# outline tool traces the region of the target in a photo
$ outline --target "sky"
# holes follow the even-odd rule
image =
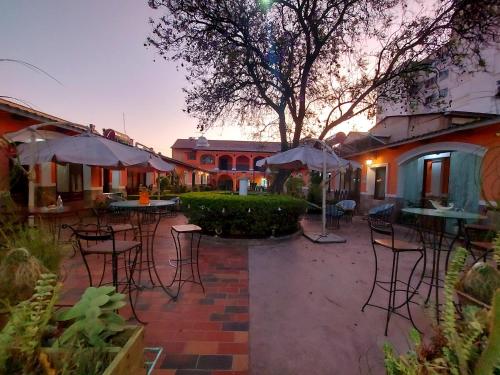
[[[157,59],[156,50],[145,48],[143,44],[151,29],[148,18],[157,16],[161,11],[148,8],[146,0],[97,0],[79,1],[57,0],[0,0],[0,59],[12,59],[23,60],[40,68],[56,78],[59,83],[45,75],[20,64],[0,61],[0,96],[8,96],[20,99],[35,109],[83,125],[94,124],[98,130],[110,128],[127,133],[133,139],[167,155],[171,154],[170,147],[177,138],[197,137],[201,134],[196,128],[196,120],[184,113],[184,96],[182,90],[186,83],[184,75],[176,69],[175,63]],[[210,139],[248,139],[249,135],[237,127],[227,126],[210,130],[204,135]]]

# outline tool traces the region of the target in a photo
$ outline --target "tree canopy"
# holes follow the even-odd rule
[[[199,119],[199,128],[203,130],[215,124],[228,120],[253,126],[259,131],[279,132],[282,149],[297,146],[302,137],[310,135],[323,139],[338,125],[363,113],[373,115],[377,99],[400,100],[407,95],[416,75],[430,66],[429,61],[442,58],[454,63],[481,64],[481,46],[493,40],[498,26],[498,4],[492,0],[149,0],[149,6],[162,10],[161,16],[150,20],[153,29],[145,45],[156,47],[162,58],[176,60],[186,72],[186,111]]]

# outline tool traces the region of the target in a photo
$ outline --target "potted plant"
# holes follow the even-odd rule
[[[445,282],[445,300],[442,325],[437,327],[429,343],[425,343],[418,332],[414,330],[409,334],[414,347],[408,352],[402,355],[396,355],[390,344],[384,344],[385,364],[387,374],[392,375],[412,374],[417,375],[445,374],[456,375],[485,375],[500,374],[500,310],[500,289],[496,290],[490,302],[491,309],[473,305],[464,306],[460,318],[456,311],[454,298],[456,285],[467,257],[467,251],[461,247],[457,252],[448,270]]]
[[[61,286],[55,274],[42,274],[35,288],[35,292],[31,298],[20,303],[11,309],[8,323],[0,333],[0,373],[17,374],[60,374],[67,375],[80,374],[84,375],[145,374],[143,354],[144,345],[143,338],[143,328],[136,326],[126,326],[124,320],[115,311],[125,305],[123,294],[117,293],[113,287],[87,288],[79,302],[67,310],[54,314],[54,307],[57,301]]]
[[[468,270],[463,275],[456,287],[456,292],[462,305],[471,304],[486,308],[491,308],[490,303],[495,290],[500,289],[500,234],[498,234],[494,241],[493,263],[477,262]]]

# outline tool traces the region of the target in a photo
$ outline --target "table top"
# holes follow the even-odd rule
[[[150,204],[141,204],[140,205],[139,200],[129,200],[125,201],[119,201],[110,203],[110,207],[121,208],[128,208],[132,209],[136,208],[138,209],[142,208],[155,207],[163,207],[172,206],[176,204],[176,200],[150,200]]]
[[[28,211],[29,214],[42,215],[48,215],[46,216],[54,215],[58,215],[72,213],[76,212],[82,209],[78,208],[74,208],[70,206],[64,206],[62,207],[39,207],[29,208]]]
[[[476,213],[460,211],[448,210],[443,210],[443,211],[435,209],[419,208],[403,208],[402,211],[408,213],[425,216],[439,217],[447,219],[477,220],[486,219],[487,217]]]

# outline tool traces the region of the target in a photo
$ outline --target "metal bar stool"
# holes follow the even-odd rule
[[[375,216],[370,216],[368,219],[372,246],[375,260],[375,273],[372,287],[368,298],[361,310],[364,311],[366,306],[370,306],[382,309],[387,311],[385,330],[386,337],[389,323],[392,314],[395,314],[411,321],[412,325],[418,330],[414,322],[411,314],[410,303],[416,303],[411,300],[417,293],[422,282],[426,266],[426,258],[425,245],[412,243],[394,238],[394,229],[391,223]],[[378,259],[376,246],[392,250],[392,264],[390,281],[383,281],[378,279]],[[398,279],[399,258],[401,253],[418,253],[419,257],[413,266],[407,282]],[[387,306],[374,305],[370,303],[372,297],[376,286],[389,293]],[[422,272],[415,287],[411,287],[411,282],[418,265],[423,259],[423,267]],[[406,294],[404,301],[396,304],[396,296],[398,292],[405,292]],[[397,310],[406,306],[408,315],[404,315]],[[385,238],[374,238],[375,233],[385,236]],[[401,284],[406,287],[403,289],[397,287]]]
[[[176,225],[172,226],[171,231],[176,250],[176,259],[168,261],[170,265],[175,268],[175,275],[169,287],[177,282],[178,286],[177,293],[171,297],[176,300],[180,292],[182,285],[186,282],[191,282],[200,285],[205,294],[205,290],[201,278],[199,268],[199,247],[202,234],[201,235],[202,228],[198,226],[190,224],[186,224],[184,225]],[[190,235],[190,245],[189,254],[183,254],[181,243],[181,234]],[[183,267],[186,265],[190,265],[191,271],[191,277],[187,278],[183,277]],[[198,281],[196,280],[195,271],[195,267],[198,278]]]

